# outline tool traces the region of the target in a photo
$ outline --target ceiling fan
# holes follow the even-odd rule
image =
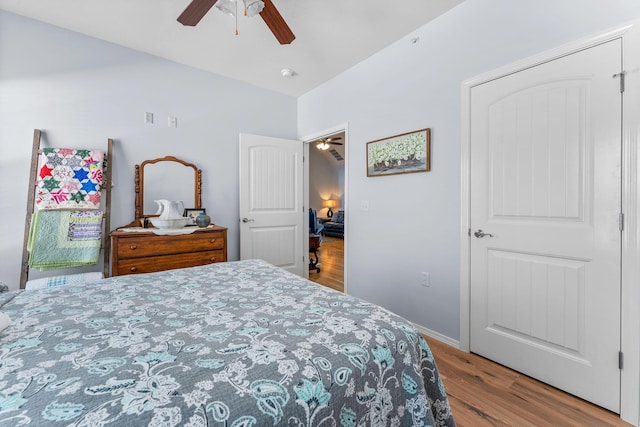
[[[322,139],[316,141],[316,147],[321,150],[327,150],[329,149],[331,145],[343,145],[343,143],[339,142],[334,142],[337,141],[342,140],[342,137],[338,136],[339,137],[330,137]]]
[[[251,0],[244,0],[246,14],[252,8],[260,15],[280,44],[290,44],[295,38],[295,36],[271,0],[263,0],[259,1]],[[192,0],[191,2],[178,18],[177,20],[185,26],[193,26],[197,25],[207,12],[219,1],[222,3],[234,3],[241,0]],[[229,9],[225,8],[218,6],[222,11],[228,11]],[[260,7],[262,2],[264,7]]]

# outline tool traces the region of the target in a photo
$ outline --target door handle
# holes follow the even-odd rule
[[[486,236],[491,237],[493,237],[493,235],[489,233],[485,233],[480,229],[479,229],[473,233],[476,238],[482,238]]]
[[[253,219],[249,219],[245,217],[246,218],[242,218],[242,222],[245,223],[252,222],[255,220]]]

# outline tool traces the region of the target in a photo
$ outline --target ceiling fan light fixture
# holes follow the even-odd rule
[[[319,150],[323,150],[324,151],[329,149],[331,145],[326,142],[320,141],[316,146]]]
[[[215,7],[224,13],[232,16],[236,16],[236,14],[237,4],[235,0],[218,0],[215,5]]]
[[[260,0],[243,0],[244,2],[245,12],[244,11],[245,16],[253,17],[254,16],[258,15],[264,8],[264,2]]]

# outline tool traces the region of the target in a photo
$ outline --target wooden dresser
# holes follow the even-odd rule
[[[111,232],[112,254],[112,276],[152,272],[203,265],[227,260],[227,228],[212,225],[208,227],[196,229],[192,234],[172,235],[157,235],[150,231],[115,231]]]

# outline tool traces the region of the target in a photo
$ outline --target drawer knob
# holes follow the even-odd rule
[[[135,272],[137,271],[137,267],[131,267],[130,270],[131,272]]]
[[[131,246],[130,244],[130,249],[133,250],[137,249],[137,245],[132,244]]]
[[[210,260],[212,262],[216,262],[216,258],[215,257],[211,257]]]
[[[216,239],[214,238],[215,239],[210,239],[210,243],[215,243]]]

